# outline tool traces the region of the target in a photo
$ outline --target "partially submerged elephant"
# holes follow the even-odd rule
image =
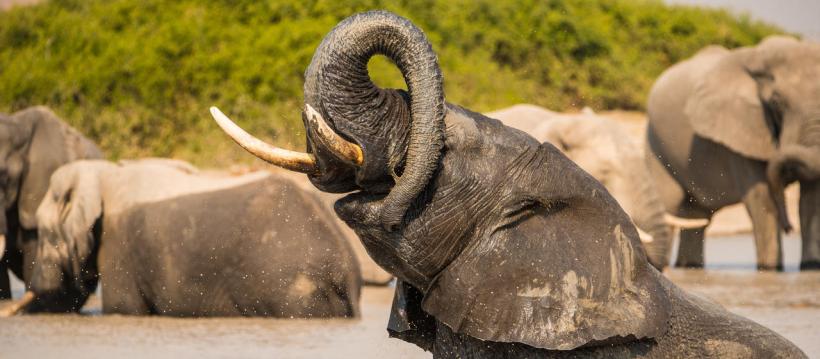
[[[336,216],[333,210],[334,203],[344,195],[340,194],[330,193],[318,191],[304,176],[297,173],[284,171],[278,171],[278,175],[285,176],[298,184],[305,190],[314,193],[318,196],[321,203],[326,207],[328,216],[326,218],[337,223],[344,237],[350,244],[357,259],[362,276],[363,283],[367,285],[382,286],[388,285],[393,280],[393,276],[382,268],[368,255],[366,250],[359,240],[355,232]]]
[[[103,161],[79,161],[63,166],[53,174],[48,192],[36,214],[40,225],[36,262],[30,288],[22,303],[17,303],[8,311],[51,312],[77,311],[101,281],[103,312],[136,315],[151,314],[179,316],[354,317],[358,312],[361,280],[359,270],[348,243],[343,239],[335,223],[326,219],[325,210],[314,195],[302,190],[291,181],[266,172],[259,172],[237,177],[215,177],[198,174],[192,166],[180,161],[152,159],[119,163]]]
[[[782,269],[781,230],[791,228],[784,205],[784,187],[791,182],[800,181],[800,219],[802,239],[801,269],[820,269],[820,44],[780,36],[767,38],[757,46],[730,50],[715,46],[705,48],[691,58],[671,67],[660,76],[651,90],[648,101],[648,162],[666,209],[683,217],[709,219],[718,209],[742,201],[749,212],[753,225],[758,267],[762,269]],[[677,264],[690,267],[702,267],[704,230],[683,230]]]
[[[62,165],[78,159],[94,159],[102,157],[100,150],[90,141],[62,121],[46,107],[38,106],[19,111],[9,115],[0,115],[0,299],[11,299],[10,284],[7,269],[26,283],[29,283],[36,242],[37,229],[36,210],[46,192],[51,174]]]
[[[626,128],[616,121],[594,113],[590,108],[576,114],[558,113],[533,105],[516,105],[511,107],[487,113],[488,117],[500,120],[506,125],[526,132],[541,142],[550,142],[588,173],[601,182],[634,222],[650,261],[656,268],[662,269],[669,264],[669,254],[674,234],[678,228],[702,228],[708,221],[696,221],[681,219],[666,213],[658,192],[653,183],[644,157],[643,144],[631,136]]]
[[[729,313],[715,304],[683,292],[648,264],[633,223],[603,187],[553,146],[489,118],[445,102],[441,72],[434,51],[421,30],[405,19],[383,10],[357,14],[341,22],[321,42],[306,73],[304,118],[309,153],[293,152],[270,146],[243,131],[216,108],[210,110],[221,127],[247,150],[270,163],[307,174],[316,187],[329,192],[353,192],[336,203],[336,213],[356,231],[374,259],[399,278],[388,333],[432,351],[435,357],[571,357],[586,355],[602,357],[806,357],[798,348],[777,334],[753,322]],[[366,63],[374,54],[383,54],[395,62],[407,81],[408,91],[377,88],[369,79]]]

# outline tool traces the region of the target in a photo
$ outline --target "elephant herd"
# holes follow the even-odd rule
[[[246,133],[215,107],[210,111],[220,127],[250,153],[274,165],[306,174],[310,185],[286,173],[256,172],[238,175],[201,171],[184,162],[164,159],[106,162],[95,145],[40,106],[0,117],[0,228],[5,236],[0,272],[0,298],[11,298],[6,269],[24,281],[28,291],[4,313],[77,311],[100,285],[104,313],[205,316],[357,317],[362,282],[383,284],[395,277],[395,295],[388,325],[389,335],[417,345],[437,357],[785,357],[805,357],[801,350],[776,333],[677,287],[659,271],[669,266],[674,233],[681,230],[678,266],[703,266],[703,230],[717,209],[742,201],[751,215],[760,268],[782,268],[780,232],[792,228],[784,210],[783,188],[791,182],[800,181],[801,269],[818,269],[820,259],[820,45],[783,37],[766,39],[759,46],[730,50],[712,46],[663,73],[649,94],[646,144],[636,141],[617,123],[593,112],[563,114],[521,105],[484,115],[445,101],[443,78],[437,57],[423,31],[406,19],[385,11],[372,11],[345,18],[321,41],[305,74],[303,119],[306,131],[307,153],[278,149]],[[392,59],[404,76],[408,90],[382,89],[371,82],[366,65],[376,53]]]

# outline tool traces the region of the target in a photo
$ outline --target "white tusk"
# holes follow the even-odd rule
[[[21,299],[0,310],[0,317],[9,317],[17,314],[31,304],[37,296],[31,291],[26,291]]]
[[[217,123],[234,141],[250,153],[263,160],[277,166],[293,171],[313,174],[318,173],[318,168],[315,157],[311,154],[287,150],[273,146],[251,135],[239,127],[216,107],[211,107],[210,112]]]
[[[667,224],[677,228],[686,229],[690,229],[706,227],[710,221],[707,219],[690,219],[678,217],[667,213],[664,216],[664,220]]]
[[[359,166],[364,162],[363,152],[360,146],[343,138],[332,129],[324,119],[322,115],[308,104],[306,104],[304,111],[310,127],[315,129],[320,141],[338,157]]]
[[[1,234],[0,235],[0,259],[1,261],[4,256],[6,243],[6,239],[5,235]],[[5,273],[0,273],[0,275],[5,275]]]
[[[636,229],[639,235],[639,237],[642,243],[649,243],[653,242],[654,238],[653,236],[646,232],[640,229],[639,227],[635,226]]]

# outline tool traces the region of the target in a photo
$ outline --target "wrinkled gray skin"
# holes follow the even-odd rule
[[[632,138],[622,125],[588,110],[583,113],[573,114],[563,114],[550,111],[534,105],[517,105],[488,113],[488,117],[500,120],[506,125],[526,132],[541,142],[548,142],[554,145],[585,171],[601,182],[633,221],[647,236],[641,238],[650,262],[661,271],[669,263],[669,249],[673,239],[674,230],[665,220],[665,209],[654,186],[644,159],[643,146]]]
[[[760,269],[782,269],[781,231],[790,229],[783,198],[784,187],[795,180],[800,182],[800,217],[802,240],[801,269],[819,269],[820,262],[820,44],[786,37],[769,37],[756,46],[730,50],[719,47],[707,47],[691,58],[666,70],[653,86],[648,99],[648,162],[667,211],[684,217],[709,219],[717,209],[739,202],[744,202],[752,220],[757,251],[757,264]],[[677,264],[688,267],[702,267],[704,230],[683,230]]]
[[[105,161],[77,161],[62,167],[53,174],[48,192],[37,212],[40,227],[36,263],[30,287],[38,299],[27,311],[65,312],[78,310],[101,279],[103,312],[134,315],[204,316],[343,317],[357,316],[361,281],[359,270],[350,248],[333,222],[326,220],[326,211],[316,198],[289,180],[263,172],[237,177],[215,177],[198,174],[194,168],[184,162],[154,159],[117,164]]]
[[[433,352],[434,357],[733,357],[804,357],[801,351],[782,337],[750,321],[731,314],[716,305],[683,292],[648,264],[634,225],[605,188],[554,147],[494,120],[443,101],[442,81],[436,56],[421,30],[407,20],[387,12],[377,11],[355,15],[341,22],[319,46],[306,73],[305,102],[321,113],[339,134],[358,143],[364,149],[364,163],[359,167],[337,157],[317,137],[315,128],[307,128],[309,151],[317,156],[321,173],[310,178],[319,188],[329,191],[357,191],[336,202],[336,213],[356,231],[373,259],[399,278],[388,332]],[[374,54],[383,54],[394,61],[406,78],[409,91],[379,89],[369,80],[366,63]]]
[[[4,234],[6,239],[0,246],[0,251],[5,246],[5,253],[0,252],[0,299],[11,299],[8,269],[28,285],[30,279],[37,232],[36,210],[46,192],[51,174],[60,166],[75,160],[87,158],[102,158],[101,152],[94,144],[63,122],[46,107],[33,107],[8,115],[0,114],[0,210],[0,234]]]

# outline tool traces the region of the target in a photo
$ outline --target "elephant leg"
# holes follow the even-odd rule
[[[800,182],[800,194],[799,205],[802,245],[800,270],[820,270],[820,180],[813,182]]]
[[[773,199],[768,185],[764,182],[758,182],[750,186],[743,198],[743,202],[750,216],[753,226],[753,233],[755,241],[757,257],[757,266],[759,270],[783,270],[782,253],[782,246],[780,226],[778,220],[778,213],[776,204]]]
[[[30,283],[32,274],[35,266],[37,245],[37,230],[22,230],[22,258],[23,260],[21,264],[22,271],[19,275],[26,285],[27,288]]]
[[[705,228],[695,228],[693,229],[681,229],[680,234],[679,247],[676,262],[676,267],[693,268],[704,268],[704,242]],[[713,212],[694,204],[694,201],[687,201],[685,205],[678,210],[678,215],[687,218],[696,218],[711,219]]]
[[[11,299],[11,291],[9,274],[7,266],[4,260],[0,260],[0,300]]]
[[[696,229],[685,229],[680,231],[680,241],[676,263],[676,266],[688,268],[702,268],[704,265],[704,228],[700,228]]]

